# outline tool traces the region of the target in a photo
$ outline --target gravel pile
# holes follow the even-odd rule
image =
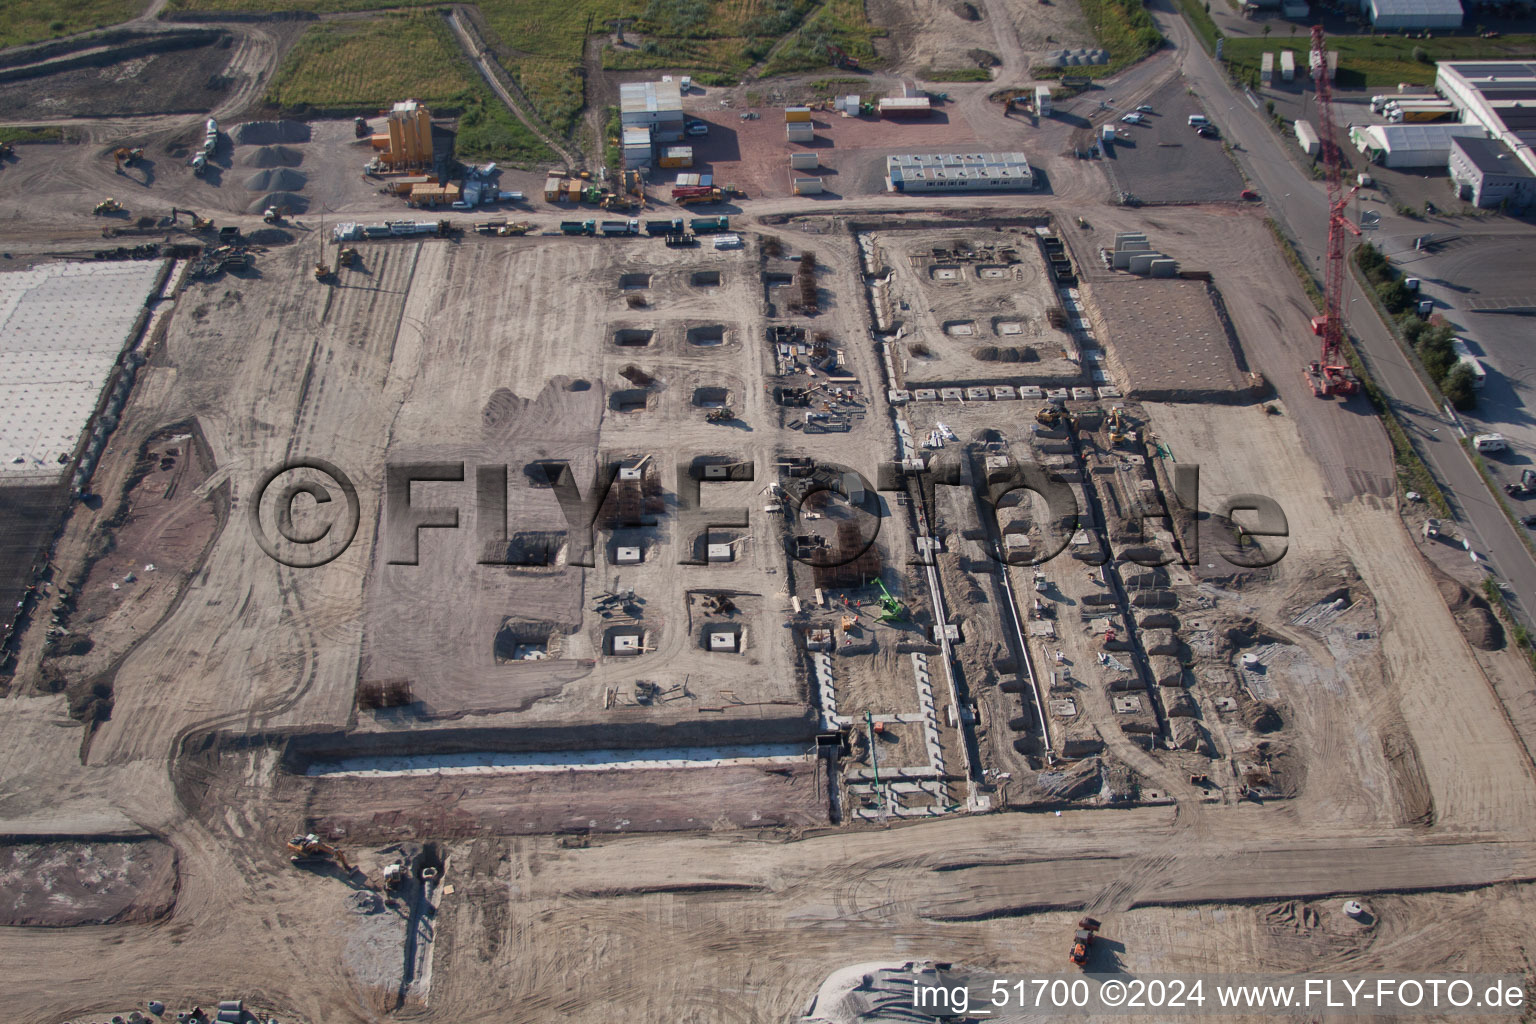
[[[303,188],[308,179],[302,172],[287,168],[274,168],[257,172],[245,180],[244,184],[247,189],[254,192],[279,191],[291,191]]]
[[[252,150],[240,160],[244,166],[255,168],[296,167],[302,163],[303,155],[299,150],[284,146],[263,146]]]
[[[248,208],[248,212],[254,215],[262,215],[269,206],[284,207],[289,215],[297,215],[305,213],[308,207],[308,200],[301,195],[290,192],[273,192],[253,202]]]
[[[255,145],[262,146],[289,143],[308,142],[311,137],[310,127],[303,122],[284,120],[249,122],[238,125],[231,131],[231,136],[236,145]]]

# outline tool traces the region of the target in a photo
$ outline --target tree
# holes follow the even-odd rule
[[[1357,247],[1355,254],[1356,260],[1362,272],[1369,276],[1374,271],[1386,266],[1386,258],[1372,242],[1364,242]]]
[[[1423,47],[1415,46],[1411,52],[1413,59],[1419,63],[1428,64],[1432,62],[1428,53]]]
[[[1449,372],[1442,385],[1442,390],[1446,398],[1456,409],[1464,411],[1476,406],[1476,397],[1475,380],[1472,369],[1467,365],[1458,363]]]
[[[1435,382],[1445,381],[1457,363],[1457,358],[1448,341],[1443,341],[1434,337],[1423,337],[1415,348],[1426,371]]]
[[[1269,24],[1265,23],[1263,26],[1261,31],[1262,35],[1266,40],[1271,33],[1272,28]]]
[[[1298,30],[1298,26],[1293,22],[1289,27],[1290,34],[1293,39],[1296,35]]]

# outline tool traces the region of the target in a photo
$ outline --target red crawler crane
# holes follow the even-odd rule
[[[1310,61],[1316,92],[1322,161],[1326,174],[1328,202],[1328,231],[1323,314],[1312,319],[1312,332],[1323,339],[1320,359],[1307,364],[1304,369],[1304,379],[1316,397],[1351,396],[1360,390],[1359,380],[1350,372],[1343,350],[1345,328],[1342,310],[1345,248],[1344,231],[1359,235],[1361,231],[1345,217],[1345,208],[1357,189],[1343,190],[1341,158],[1337,145],[1331,98],[1331,85],[1322,25],[1312,28]]]

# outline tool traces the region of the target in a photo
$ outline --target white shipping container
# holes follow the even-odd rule
[[[814,169],[819,166],[819,158],[815,152],[795,152],[790,155],[790,168],[798,170]]]
[[[1280,58],[1281,76],[1284,81],[1293,81],[1295,73],[1295,62],[1293,50],[1284,50],[1280,52]]]
[[[1295,124],[1295,132],[1298,144],[1307,155],[1314,156],[1320,152],[1320,140],[1314,128],[1306,120],[1297,120]]]

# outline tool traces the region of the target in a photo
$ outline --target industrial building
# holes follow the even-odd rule
[[[1531,172],[1536,172],[1536,103],[1536,62],[1481,61],[1477,62],[1443,62],[1438,65],[1436,90],[1456,106],[1464,123],[1481,125],[1491,137],[1502,142]]]
[[[1505,202],[1515,208],[1522,208],[1536,201],[1536,176],[1501,140],[1459,136],[1452,140],[1449,162],[1449,171],[1458,197],[1482,208],[1496,207]]]
[[[388,113],[386,132],[372,136],[372,146],[378,150],[377,161],[387,171],[399,171],[429,167],[433,162],[433,148],[430,110],[414,99],[397,102]]]
[[[625,83],[620,85],[620,111],[621,127],[648,127],[654,143],[680,142],[683,138],[684,120],[680,88],[675,81]]]
[[[1028,190],[1033,188],[1033,172],[1022,152],[959,154],[892,155],[887,157],[887,186],[890,191],[908,193],[918,192]]]
[[[1474,124],[1389,124],[1385,125],[1356,125],[1351,128],[1351,141],[1371,162],[1389,168],[1444,166],[1449,159],[1452,140],[1459,137],[1487,138],[1487,132],[1482,126]]]
[[[1459,0],[1363,0],[1361,9],[1375,28],[1385,30],[1455,29],[1461,26],[1463,18],[1463,10]]]

